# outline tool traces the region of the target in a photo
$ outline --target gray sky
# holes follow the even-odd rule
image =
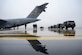
[[[82,0],[0,0],[0,19],[7,19],[22,18],[27,17],[28,14],[33,10],[35,6],[40,5],[47,2],[49,3],[47,7],[46,12],[44,12],[37,18],[40,19],[42,20],[34,23],[36,23],[40,26],[45,26],[45,27],[56,24],[60,23],[64,23],[62,22],[69,20],[74,20],[76,23],[77,27],[82,27],[82,23],[81,25],[82,19]],[[29,27],[31,27],[33,23],[32,24],[28,24]]]

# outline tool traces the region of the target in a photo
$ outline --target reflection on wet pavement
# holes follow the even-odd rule
[[[33,48],[34,49],[38,52],[38,51],[44,53],[44,54],[48,54],[47,50],[46,48],[45,50],[46,46],[41,44],[41,42],[37,40],[27,40],[31,45]]]
[[[82,35],[76,35],[77,34],[75,30],[65,30],[57,29],[43,30],[39,29],[41,30],[34,29],[29,31],[24,30],[26,31],[18,30],[4,31],[0,31],[0,39],[3,40],[15,40],[13,39],[18,40],[26,40],[24,39],[33,40],[37,40],[35,39],[44,40],[78,40],[82,39],[82,36],[81,38]]]
[[[50,29],[50,31],[56,32],[60,34],[63,34],[65,36],[75,36],[75,30],[69,30],[57,29]]]
[[[76,33],[80,33],[76,31],[78,30],[56,30],[58,29],[51,30],[47,30],[43,29],[45,30],[32,30],[26,31],[18,30],[4,31],[0,31],[0,35],[5,35],[4,37],[0,37],[0,55],[45,55],[45,54],[49,55],[47,54],[52,55],[82,55],[82,37],[81,37],[82,35],[80,35],[80,38],[79,35]],[[9,37],[8,35],[6,38],[7,33],[9,35],[14,35]],[[26,36],[27,35],[29,34],[34,36]],[[21,35],[25,35],[26,37],[25,37]],[[16,35],[18,36],[15,36]]]

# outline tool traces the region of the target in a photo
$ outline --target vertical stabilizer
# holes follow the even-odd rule
[[[49,3],[45,3],[39,6],[36,6],[32,12],[26,17],[29,18],[37,18],[41,13],[43,10],[45,13],[45,8],[48,8],[45,6]]]

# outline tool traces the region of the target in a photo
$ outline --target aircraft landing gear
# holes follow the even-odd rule
[[[15,31],[15,26],[14,29]]]
[[[26,31],[27,24],[25,24],[25,29]]]
[[[25,34],[27,34],[26,28],[27,26],[27,24],[25,24]]]
[[[17,31],[19,28],[19,26],[17,26]]]

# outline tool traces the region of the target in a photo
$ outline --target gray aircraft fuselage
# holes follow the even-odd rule
[[[35,19],[27,18],[29,19],[25,18],[22,18],[18,19],[10,19],[6,20],[7,22],[0,24],[0,27],[5,28],[10,28],[23,25],[34,22],[39,21],[39,19]]]
[[[45,12],[46,5],[49,3],[45,3],[41,5],[40,6],[36,6],[34,10],[25,18],[22,18],[18,19],[20,18],[14,19],[8,19],[6,20],[0,19],[0,29],[3,28],[3,29],[15,27],[19,26],[24,25],[35,22],[41,20],[36,18],[40,15],[40,14],[43,10]]]

